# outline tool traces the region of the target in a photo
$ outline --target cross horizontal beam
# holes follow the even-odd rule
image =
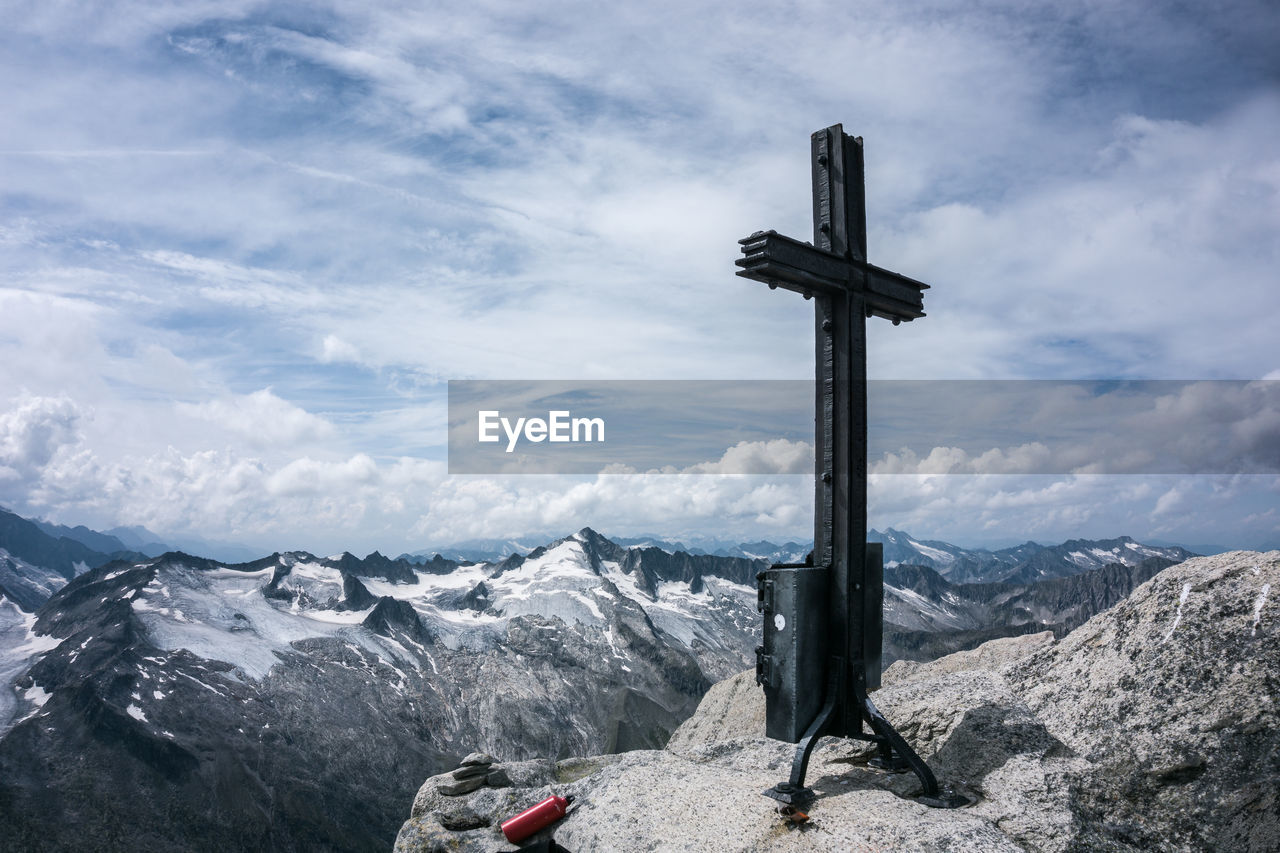
[[[770,230],[739,240],[744,256],[734,262],[741,268],[736,275],[811,296],[816,293],[845,294],[854,289],[862,289],[868,314],[900,322],[923,317],[923,292],[929,285],[860,260],[843,257]]]

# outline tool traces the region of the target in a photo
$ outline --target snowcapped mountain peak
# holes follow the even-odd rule
[[[95,568],[54,595],[36,618],[0,597],[0,635],[8,647],[0,662],[7,684],[22,683],[0,710],[0,736],[12,726],[35,726],[37,734],[105,726],[118,734],[104,740],[162,759],[157,785],[178,767],[195,768],[206,754],[261,755],[266,740],[279,755],[300,753],[284,766],[305,767],[307,750],[328,749],[347,732],[395,745],[407,778],[444,769],[474,747],[513,758],[660,746],[712,681],[744,668],[757,636],[753,589],[718,578],[703,579],[698,590],[662,565],[643,569],[607,557],[627,553],[592,530],[499,563],[412,564],[375,555],[320,558],[304,552],[277,553],[252,563],[228,565],[177,553]],[[364,755],[368,749],[351,745],[339,754]],[[110,767],[120,756],[95,759]]]
[[[744,665],[743,642],[757,627],[738,614],[726,634],[724,625],[726,601],[745,613],[754,602],[754,563],[721,560],[738,569],[734,578],[707,577],[717,558],[677,558],[658,549],[626,550],[588,527],[574,535],[496,564],[439,562],[416,565],[374,553],[361,560],[348,552],[323,559],[304,552],[277,553],[251,563],[228,565],[175,552],[145,561],[108,564],[63,590],[48,606],[46,629],[57,634],[59,624],[83,623],[87,608],[134,625],[156,647],[169,652],[184,650],[198,657],[228,663],[241,678],[260,681],[301,645],[332,640],[353,644],[391,664],[422,664],[415,647],[480,648],[500,643],[515,621],[525,617],[554,620],[569,628],[589,632],[608,632],[623,610],[672,638],[698,638],[717,676]]]

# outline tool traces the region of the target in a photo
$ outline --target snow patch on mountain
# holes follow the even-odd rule
[[[37,685],[22,687],[15,685],[15,680],[41,656],[61,644],[61,639],[35,633],[36,616],[20,609],[16,603],[0,594],[0,737],[20,721],[19,715],[28,715],[43,705],[49,696]]]
[[[286,603],[263,595],[274,573],[271,567],[245,573],[227,568],[201,569],[170,561],[157,570],[153,578],[129,601],[153,644],[166,652],[184,649],[201,658],[223,661],[235,665],[241,678],[262,679],[295,642],[311,638],[351,634],[372,651],[393,660],[398,658],[381,643],[375,642],[369,632],[356,630],[360,622],[372,609],[348,612],[299,606],[300,596]],[[313,580],[304,568],[302,579]]]
[[[434,573],[418,566],[385,571],[386,577],[352,576],[350,554],[323,560],[298,552],[236,567],[176,556],[113,566],[91,579],[100,607],[114,599],[126,604],[141,625],[148,642],[163,652],[185,651],[200,659],[226,662],[237,680],[263,681],[285,657],[313,640],[337,640],[376,657],[392,669],[436,667],[430,644],[437,641],[442,651],[481,651],[501,646],[514,621],[522,617],[549,620],[609,650],[606,654],[629,658],[629,646],[618,641],[613,622],[628,608],[643,615],[675,647],[698,650],[718,676],[729,667],[742,666],[759,628],[754,617],[755,589],[716,577],[655,583],[638,568],[600,558],[589,536],[568,537],[521,559],[495,564],[471,563]],[[8,682],[30,663],[22,642],[5,641]],[[34,617],[14,615],[9,619],[26,632]]]
[[[929,546],[911,539],[907,538],[906,543],[923,555],[944,565],[950,564],[955,561],[956,556],[940,549]]]
[[[901,587],[886,583],[884,587],[883,616],[887,630],[899,630],[929,632],[970,630],[981,626],[972,602],[964,603],[951,590],[938,595],[933,593],[926,595],[911,588]]]
[[[55,570],[35,565],[12,554],[0,546],[0,587],[8,590],[20,600],[14,604],[23,603],[26,609],[31,610],[67,583],[67,578]]]

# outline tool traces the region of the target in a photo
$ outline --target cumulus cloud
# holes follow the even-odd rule
[[[990,474],[1035,473],[1053,469],[1050,451],[1044,444],[1031,443],[1007,449],[993,448],[974,456],[962,448],[950,447],[934,447],[923,458],[910,448],[897,453],[886,453],[882,458],[869,462],[869,473],[884,474]]]
[[[214,423],[255,446],[289,445],[326,438],[333,434],[334,429],[331,423],[275,395],[270,387],[246,395],[232,396],[197,404],[179,403],[175,407],[182,414]]]
[[[529,477],[454,477],[440,483],[428,511],[417,520],[413,533],[443,542],[479,536],[510,536],[526,531],[570,531],[589,524],[607,532],[642,532],[657,523],[674,535],[704,534],[709,526],[729,534],[792,535],[809,527],[812,477],[720,476],[648,473],[624,475],[604,474],[594,478],[537,476]]]
[[[54,398],[29,396],[18,401],[15,407],[0,415],[0,480],[8,488],[29,488],[36,484],[58,454],[75,445],[79,439],[78,425],[85,413],[71,400],[65,397]]]
[[[103,527],[129,522],[174,535],[190,534],[258,544],[266,552],[287,546],[323,551],[380,549],[397,553],[474,537],[564,534],[587,524],[620,536],[660,530],[671,536],[803,539],[812,534],[811,449],[802,443],[732,448],[718,460],[677,473],[605,473],[595,476],[448,476],[443,462],[407,457],[376,459],[364,453],[267,457],[230,449],[183,452],[173,448],[111,460],[75,429],[82,412],[70,399],[21,399],[0,417],[5,478],[0,480],[0,500],[21,512]],[[1195,543],[1249,535],[1263,540],[1274,531],[1274,508],[1280,477],[1219,477],[986,475],[873,473],[869,481],[870,522],[969,544],[986,540],[1065,539],[1090,529],[1092,535],[1128,534]],[[795,474],[745,475],[707,473],[742,453],[765,456]]]
[[[682,518],[687,530],[711,523],[776,534],[805,525],[811,477],[640,474],[591,477],[446,477],[443,463],[407,458],[377,461],[362,452],[343,458],[294,457],[278,463],[232,450],[202,450],[186,453],[171,447],[155,454],[106,461],[74,429],[82,413],[73,401],[65,399],[23,399],[0,417],[5,478],[3,499],[30,513],[98,522],[103,527],[130,521],[163,532],[195,532],[244,540],[300,540],[314,547],[358,547],[353,540],[384,549],[472,536],[510,534],[520,531],[568,531],[589,523],[616,531]],[[772,443],[758,447],[736,446],[706,469],[732,463],[738,454],[771,459],[785,467],[812,466],[807,444]],[[265,412],[274,413],[279,403],[267,401]]]
[[[338,462],[324,462],[305,457],[291,462],[270,475],[266,481],[267,490],[274,495],[313,495],[327,493],[338,493],[378,483],[379,475],[377,466],[373,459],[364,454],[358,454],[347,460]]]
[[[771,441],[740,442],[728,449],[720,459],[714,462],[695,465],[686,469],[686,473],[723,474],[811,474],[814,466],[814,452],[812,443],[776,439]]]
[[[372,541],[386,548],[388,541],[408,544],[402,528],[407,525],[406,513],[426,504],[433,488],[443,479],[443,465],[404,460],[378,464],[365,455],[323,460],[301,457],[282,464],[229,450],[203,450],[185,454],[172,447],[150,455],[107,462],[89,448],[75,442],[61,445],[40,468],[11,466],[7,448],[0,488],[0,499],[19,512],[105,527],[126,523],[142,524],[162,534],[193,534],[233,541],[261,542],[267,553],[286,544],[340,549]]]

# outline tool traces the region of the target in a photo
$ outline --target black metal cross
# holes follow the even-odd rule
[[[804,243],[767,230],[743,239],[738,275],[801,293],[815,302],[816,344],[816,466],[814,553],[805,564],[777,564],[759,575],[759,605],[765,616],[764,644],[757,652],[757,679],[766,691],[767,736],[798,744],[790,780],[765,793],[788,804],[813,797],[803,784],[811,751],[823,735],[855,737],[880,744],[879,766],[914,769],[924,786],[923,800],[941,806],[936,778],[874,706],[867,693],[880,686],[883,584],[882,545],[866,543],[867,513],[866,317],[879,316],[898,323],[923,317],[923,292],[928,285],[867,263],[863,139],[846,135],[838,124],[812,134],[813,244]]]

